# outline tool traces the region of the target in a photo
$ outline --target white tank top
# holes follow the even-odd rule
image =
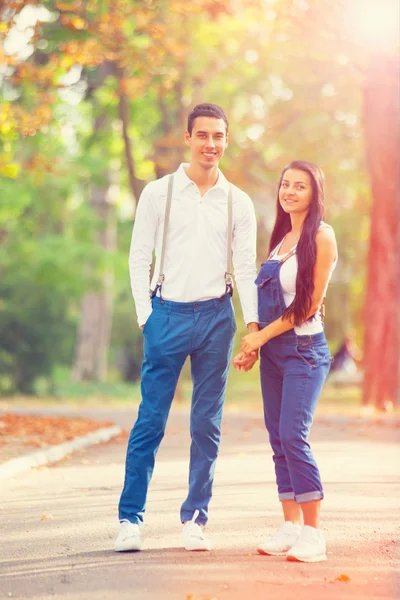
[[[280,281],[282,288],[285,305],[287,307],[293,302],[296,291],[296,281],[298,268],[297,255],[295,253],[283,263],[280,270]],[[305,322],[300,326],[294,327],[295,333],[299,335],[312,335],[323,331],[323,325],[319,308],[317,312],[311,321]],[[283,242],[283,239],[274,250],[271,255],[271,259],[280,260],[296,247],[291,248],[286,254],[278,254],[280,248]],[[337,263],[337,256],[332,265],[328,282],[324,296],[330,280]],[[333,229],[327,223],[321,222],[321,227],[327,227]]]

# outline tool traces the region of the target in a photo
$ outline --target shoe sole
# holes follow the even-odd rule
[[[184,547],[186,551],[195,551],[199,552],[206,551],[210,551],[211,549],[211,547],[188,547],[186,546]]]
[[[261,548],[257,548],[257,550],[258,554],[262,555],[271,556],[285,556],[286,554],[286,552],[281,552],[265,551],[265,550]]]
[[[311,563],[327,561],[327,556],[325,555],[320,555],[315,557],[307,558],[301,558],[291,555],[287,555],[287,560],[291,562],[300,562]]]
[[[141,546],[136,543],[137,544],[128,543],[124,543],[126,544],[115,545],[114,547],[114,551],[117,552],[137,552],[141,550]]]

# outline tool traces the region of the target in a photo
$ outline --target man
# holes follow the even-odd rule
[[[175,173],[148,184],[141,195],[134,224],[129,260],[131,284],[139,325],[143,329],[144,351],[141,379],[142,400],[137,420],[131,432],[127,451],[125,481],[119,505],[120,532],[115,543],[115,551],[141,550],[140,526],[143,522],[148,488],[154,467],[155,457],[162,439],[181,368],[189,355],[191,359],[193,390],[190,427],[191,431],[190,467],[188,495],[181,508],[184,547],[188,550],[210,550],[211,545],[204,533],[220,439],[221,420],[229,365],[236,328],[231,299],[232,285],[226,255],[232,246],[236,282],[244,316],[249,332],[258,331],[257,296],[255,283],[256,223],[253,206],[249,197],[226,180],[217,167],[228,144],[228,121],[223,110],[215,104],[200,104],[189,114],[185,142],[190,150],[190,163],[181,165]],[[149,296],[149,268],[154,247],[156,252],[155,272],[151,287],[153,294]],[[242,357],[241,366],[246,370],[253,366],[258,356]],[[229,214],[230,204],[232,208],[231,230]]]

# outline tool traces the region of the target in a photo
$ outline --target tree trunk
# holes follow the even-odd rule
[[[365,320],[364,363],[365,373],[363,395],[363,404],[374,404],[382,410],[390,403],[399,403],[400,370],[400,224],[399,173],[400,162],[399,127],[399,81],[397,60],[377,55],[370,63],[367,74],[364,95],[364,110],[367,164],[370,175],[373,201],[371,215],[371,230],[368,263],[368,273],[365,306]]]
[[[107,374],[107,358],[111,332],[113,300],[113,284],[114,280],[113,273],[107,271],[103,277],[101,291],[90,291],[83,297],[80,321],[75,352],[75,358],[73,370],[73,379],[79,381],[88,380],[105,381]],[[114,252],[116,247],[116,229],[114,208],[108,201],[107,195],[110,183],[109,185],[101,188],[93,188],[89,201],[103,225],[103,229],[98,234],[99,244],[109,252]]]
[[[170,110],[163,97],[164,91],[161,86],[158,91],[158,106],[160,111],[161,119],[160,123],[162,134],[159,139],[154,142],[154,153],[153,157],[154,161],[156,176],[157,179],[166,175],[176,170],[180,164],[184,161],[185,151],[184,139],[183,114],[182,98],[177,93],[175,96],[178,109]]]
[[[82,301],[80,321],[75,349],[75,356],[72,376],[74,380],[79,381],[89,380],[104,381],[107,376],[107,358],[111,332],[113,300],[113,274],[110,270],[104,274],[100,291],[88,291]],[[114,206],[109,202],[109,193],[112,182],[111,173],[107,164],[107,158],[105,156],[104,185],[100,187],[93,186],[90,191],[89,202],[100,222],[100,229],[98,233],[98,244],[111,254],[116,248],[116,226]],[[95,120],[94,128],[95,136],[100,136],[107,131],[109,124],[109,117],[104,114]],[[100,86],[108,75],[112,73],[113,65],[109,63],[105,63],[99,67],[96,87]]]

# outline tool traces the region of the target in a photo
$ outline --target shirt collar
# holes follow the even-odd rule
[[[176,185],[180,191],[184,190],[185,188],[193,183],[191,179],[187,175],[184,168],[189,166],[189,163],[182,163],[179,167],[175,174],[175,179]],[[227,196],[229,192],[229,183],[221,171],[218,168],[218,179],[215,185],[212,189],[222,189]]]

